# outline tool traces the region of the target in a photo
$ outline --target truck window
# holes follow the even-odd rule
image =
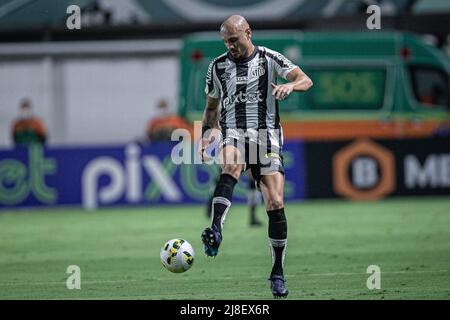
[[[415,97],[424,107],[431,108],[438,106],[445,106],[450,107],[449,84],[449,76],[442,70],[432,66],[411,66],[409,70],[411,75],[412,87]]]

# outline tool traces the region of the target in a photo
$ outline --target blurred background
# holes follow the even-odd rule
[[[99,205],[200,202],[208,197],[199,191],[210,186],[218,169],[211,166],[171,166],[167,160],[173,143],[164,143],[174,128],[187,128],[193,133],[192,121],[201,119],[205,99],[203,94],[206,69],[210,61],[225,50],[218,31],[221,22],[231,14],[238,13],[246,17],[254,29],[254,42],[281,52],[301,67],[314,81],[315,87],[305,94],[293,95],[279,105],[286,143],[287,198],[293,200],[318,197],[338,197],[376,199],[393,195],[450,193],[448,166],[449,103],[450,3],[444,0],[318,0],[227,1],[213,0],[81,0],[77,1],[49,0],[1,0],[0,5],[0,135],[2,182],[0,193],[0,206],[4,208],[27,205],[75,204],[93,208]],[[245,187],[236,196],[245,199]],[[24,150],[29,144],[37,148]],[[375,4],[379,10],[369,9]]]
[[[270,265],[265,208],[260,195],[244,175],[235,187],[233,206],[225,227],[225,239],[218,257],[211,262],[202,255],[201,230],[210,223],[209,205],[219,171],[218,165],[201,165],[190,142],[181,153],[179,142],[169,140],[174,129],[183,128],[195,135],[193,121],[200,121],[205,103],[204,92],[206,69],[212,59],[226,51],[218,30],[222,21],[233,13],[245,16],[253,28],[253,42],[280,52],[300,66],[312,79],[315,85],[306,93],[294,94],[279,104],[284,135],[285,203],[290,232],[285,274],[292,299],[449,299],[450,269],[450,88],[450,0],[0,0],[0,299],[269,299],[267,277]],[[195,266],[189,272],[175,276],[162,269],[159,257],[160,247],[169,239],[177,237],[187,239],[196,250]],[[81,267],[81,290],[68,290],[66,283],[71,264]],[[371,290],[366,270],[373,264],[382,269],[381,289]],[[176,162],[174,155],[182,155],[185,163]]]

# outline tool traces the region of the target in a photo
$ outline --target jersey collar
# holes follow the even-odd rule
[[[238,64],[246,63],[252,60],[256,55],[259,51],[259,47],[258,46],[254,46],[255,48],[253,52],[249,57],[242,59],[237,59],[232,56],[230,52],[227,53],[227,55],[228,59],[229,59],[235,63]]]

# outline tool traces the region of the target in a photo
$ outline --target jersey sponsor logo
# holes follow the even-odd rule
[[[250,76],[250,80],[248,76],[242,76],[236,77],[236,84],[244,84],[248,83],[248,81],[255,78],[259,78],[261,76],[265,74],[265,68],[262,66],[253,66],[252,68],[251,66]]]
[[[246,76],[238,76],[240,77],[236,77],[236,84],[246,84],[248,81],[248,77]]]
[[[211,83],[212,79],[212,69],[213,63],[211,63],[208,68],[206,76],[206,83],[209,84]]]
[[[229,62],[219,62],[218,64],[217,62],[217,67],[220,69],[225,69],[229,64]]]
[[[231,73],[227,72],[225,72],[220,76],[223,81],[228,81],[231,77]]]
[[[248,93],[241,91],[239,93],[232,95],[230,95],[224,99],[223,100],[223,104],[226,109],[228,109],[232,104],[237,103],[254,103],[263,102],[262,93],[260,90],[255,91],[257,92],[252,92]]]

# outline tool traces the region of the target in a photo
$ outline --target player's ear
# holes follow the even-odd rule
[[[247,38],[250,40],[252,36],[252,32],[250,28],[247,28],[245,32],[246,32]]]

